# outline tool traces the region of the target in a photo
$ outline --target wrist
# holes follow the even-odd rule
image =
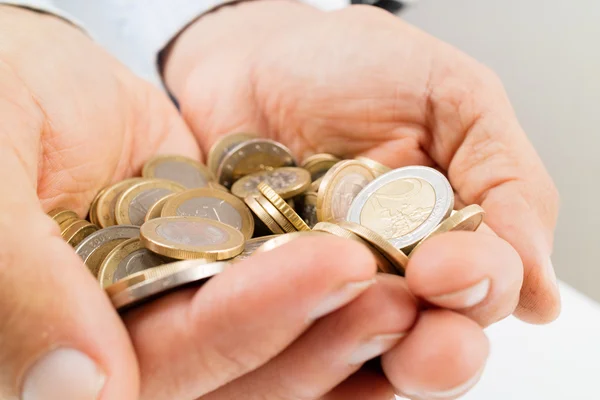
[[[221,55],[225,52],[234,52],[237,60],[248,59],[267,39],[281,30],[295,24],[304,23],[309,19],[324,13],[303,3],[292,0],[250,0],[230,5],[226,5],[201,17],[189,26],[171,43],[163,60],[163,74],[167,87],[175,93],[183,87],[190,73],[198,63],[208,59],[215,55]]]

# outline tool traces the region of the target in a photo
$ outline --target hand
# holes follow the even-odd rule
[[[8,6],[0,6],[0,180],[3,186],[0,207],[0,399],[95,399],[103,386],[103,399],[128,400],[137,398],[139,378],[137,363],[128,333],[107,298],[81,260],[61,238],[56,224],[44,213],[58,206],[72,208],[84,216],[95,193],[111,182],[138,173],[143,162],[156,152],[177,153],[200,158],[196,142],[173,106],[163,93],[136,77],[76,28],[58,18]]]
[[[429,303],[452,311],[429,311],[413,332],[437,338],[431,343],[408,337],[382,357],[385,376],[401,391],[420,398],[454,397],[474,382],[483,365],[486,349],[455,343],[470,335],[462,332],[462,315],[486,326],[512,313],[529,322],[542,323],[555,319],[561,304],[550,259],[558,199],[553,183],[518,123],[498,78],[486,68],[447,45],[411,27],[387,13],[371,7],[358,6],[327,14],[295,2],[265,0],[226,7],[203,17],[185,31],[172,46],[163,69],[168,87],[179,101],[183,115],[206,152],[220,134],[243,131],[261,132],[286,144],[301,158],[315,152],[328,152],[347,157],[366,155],[392,167],[415,164],[431,165],[446,171],[457,193],[457,205],[480,203],[487,212],[486,222],[500,237],[488,232],[442,234],[422,246],[409,263],[406,281],[411,291]],[[261,378],[260,368],[236,387],[236,382],[225,386],[222,393],[242,395],[253,392]],[[329,336],[332,347],[336,338]]]

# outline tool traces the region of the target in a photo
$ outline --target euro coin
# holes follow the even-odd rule
[[[206,187],[209,181],[214,179],[213,173],[206,166],[195,160],[187,157],[175,155],[159,155],[146,162],[143,168],[142,176],[146,178],[156,178],[170,180],[179,183],[189,189],[193,188]]]
[[[94,232],[98,230],[98,227],[85,220],[77,220],[67,227],[62,234],[63,239],[70,245],[74,247],[78,245],[81,241]]]
[[[322,153],[318,154],[315,154],[306,158],[302,163],[301,167],[307,170],[311,175],[311,180],[313,181],[319,178],[325,174],[325,173],[334,165],[341,160],[337,157],[326,153]]]
[[[364,187],[375,178],[371,170],[363,164],[354,160],[347,160],[338,163],[325,174],[319,187],[317,197],[317,217],[318,221],[334,222],[345,220],[353,200]]]
[[[258,185],[258,188],[261,193],[277,210],[281,212],[290,223],[299,231],[310,231],[310,229],[297,213],[269,186],[266,183],[262,182]]]
[[[235,182],[231,188],[231,193],[239,197],[244,198],[251,195],[256,196],[260,194],[257,187],[259,183],[264,182],[274,189],[283,199],[289,199],[306,191],[310,185],[311,181],[309,172],[301,168],[291,167],[285,167],[267,171],[262,171],[248,175]]]
[[[457,211],[453,211],[450,217],[445,220],[432,231],[423,238],[413,249],[410,254],[411,256],[423,242],[432,237],[446,232],[455,231],[476,231],[483,221],[486,212],[478,205],[474,204]]]
[[[92,274],[97,278],[100,267],[105,258],[114,247],[126,240],[139,237],[139,227],[133,226],[112,226],[110,227],[98,230],[92,233],[84,239],[75,247],[75,251],[82,259]]]
[[[231,149],[223,158],[219,166],[217,173],[217,179],[219,183],[229,188],[239,179],[249,174],[265,170],[271,170],[277,168],[295,165],[295,161],[289,149],[281,144],[271,140],[265,139],[252,139],[239,144]]]
[[[213,261],[232,258],[243,252],[245,239],[241,232],[228,225],[221,222],[197,217],[163,217],[146,222],[142,225],[140,233],[142,244],[151,251],[175,259],[187,259],[202,258]]]
[[[138,237],[126,240],[115,247],[105,258],[100,267],[98,275],[98,279],[102,288],[105,288],[126,277],[135,273],[167,263],[167,259],[144,248]]]
[[[103,194],[98,199],[97,206],[97,214],[96,216],[98,224],[101,228],[105,228],[109,226],[112,226],[117,224],[115,216],[116,204],[118,197],[127,189],[135,184],[144,180],[143,178],[131,178],[116,183],[105,189]]]
[[[271,235],[267,236],[259,237],[250,239],[245,242],[244,249],[241,253],[231,261],[236,262],[242,261],[248,258],[253,255],[255,251],[265,243],[271,239],[278,237],[283,235]]]
[[[186,260],[162,265],[133,274],[105,288],[106,292],[115,308],[119,311],[135,306],[165,294],[169,293],[178,288],[192,284],[199,285],[214,276],[224,271],[230,264],[225,262],[219,262],[207,263],[202,260]]]
[[[144,219],[144,223],[145,222],[149,220],[161,217],[162,210],[166,202],[174,196],[177,194],[173,193],[163,197],[156,202],[148,208],[148,210]]]
[[[218,190],[206,188],[200,188],[185,191],[177,194],[168,200],[161,212],[161,217],[178,216],[188,216],[205,218],[222,222],[242,232],[246,239],[250,239],[254,231],[254,220],[250,211],[243,201],[231,194]]]
[[[354,159],[362,163],[372,170],[372,171],[376,177],[380,176],[392,170],[388,167],[376,161],[366,157],[360,156],[359,156]]]
[[[310,187],[309,190],[311,192],[318,193],[320,185],[323,179],[323,176],[312,182]]]
[[[51,217],[61,228],[61,232],[64,228],[64,222],[77,220],[79,217],[74,211],[63,208],[57,208],[47,213],[47,215]]]
[[[223,191],[229,193],[229,189],[218,183],[214,181],[212,181],[208,183],[208,187],[212,189],[215,189]]]
[[[454,199],[454,193],[446,177],[436,170],[428,167],[418,166],[412,166],[394,170],[383,175],[371,182],[356,196],[349,210],[347,220],[364,226],[377,233],[397,248],[407,252],[447,217],[453,209]]]
[[[219,166],[224,156],[234,147],[245,141],[257,138],[257,135],[252,133],[233,133],[220,137],[212,146],[208,153],[208,159],[207,163],[210,170],[216,174]]]
[[[92,201],[91,206],[90,204],[89,214],[88,216],[91,223],[99,226],[98,215],[99,211],[98,210],[98,203],[100,198],[105,192],[108,188],[104,188],[99,192],[98,192]]]
[[[317,210],[317,194],[313,192],[308,192],[304,194],[302,206],[301,215],[306,224],[312,229],[318,222],[316,210]]]
[[[272,204],[263,196],[256,197],[256,199],[262,207],[277,223],[286,233],[292,232],[296,232],[297,230],[287,218]]]
[[[130,225],[141,226],[144,222],[144,220],[149,208],[160,199],[170,194],[184,191],[185,187],[178,183],[169,180],[161,179],[144,179],[130,187],[121,194],[116,202],[116,222],[120,225]]]
[[[244,201],[252,211],[259,221],[262,222],[269,231],[270,232],[276,234],[281,234],[285,233],[282,227],[278,225],[278,224],[260,204],[254,196],[249,196],[244,199]]]
[[[326,234],[325,232],[317,231],[295,231],[297,232],[292,232],[282,235],[278,235],[271,239],[267,241],[254,252],[257,253],[261,253],[270,251],[274,249],[290,242],[298,238],[302,237],[321,236]]]

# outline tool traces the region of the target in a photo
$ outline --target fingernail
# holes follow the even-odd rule
[[[350,356],[348,362],[351,365],[359,365],[384,353],[393,347],[401,338],[405,336],[405,333],[400,333],[398,334],[384,334],[375,336],[360,345]]]
[[[430,302],[450,308],[457,309],[468,308],[476,305],[483,301],[488,295],[490,287],[490,278],[486,278],[467,288],[451,293],[427,298]]]
[[[375,278],[364,281],[348,283],[339,290],[329,295],[309,314],[308,319],[309,321],[313,321],[340,308],[348,303],[376,282]]]
[[[100,393],[105,382],[106,378],[101,369],[87,356],[79,351],[69,348],[59,348],[45,355],[34,364],[28,372],[25,378],[22,391],[22,400],[62,400],[66,399],[83,400],[96,400]]]
[[[428,390],[420,391],[406,391],[402,392],[409,397],[424,398],[432,400],[439,400],[454,399],[464,394],[474,387],[481,377],[483,371],[483,367],[471,378],[465,382],[453,388],[447,390],[435,391]]]
[[[547,263],[546,265],[546,269],[548,276],[553,284],[556,286],[557,284],[557,279],[555,271],[551,258],[549,258]]]

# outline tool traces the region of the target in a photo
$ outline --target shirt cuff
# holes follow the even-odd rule
[[[83,31],[87,33],[80,22],[75,18],[69,14],[58,8],[54,5],[52,1],[48,0],[0,0],[0,5],[7,5],[20,7],[43,13],[51,14],[64,20],[65,21],[70,23],[78,28]]]

